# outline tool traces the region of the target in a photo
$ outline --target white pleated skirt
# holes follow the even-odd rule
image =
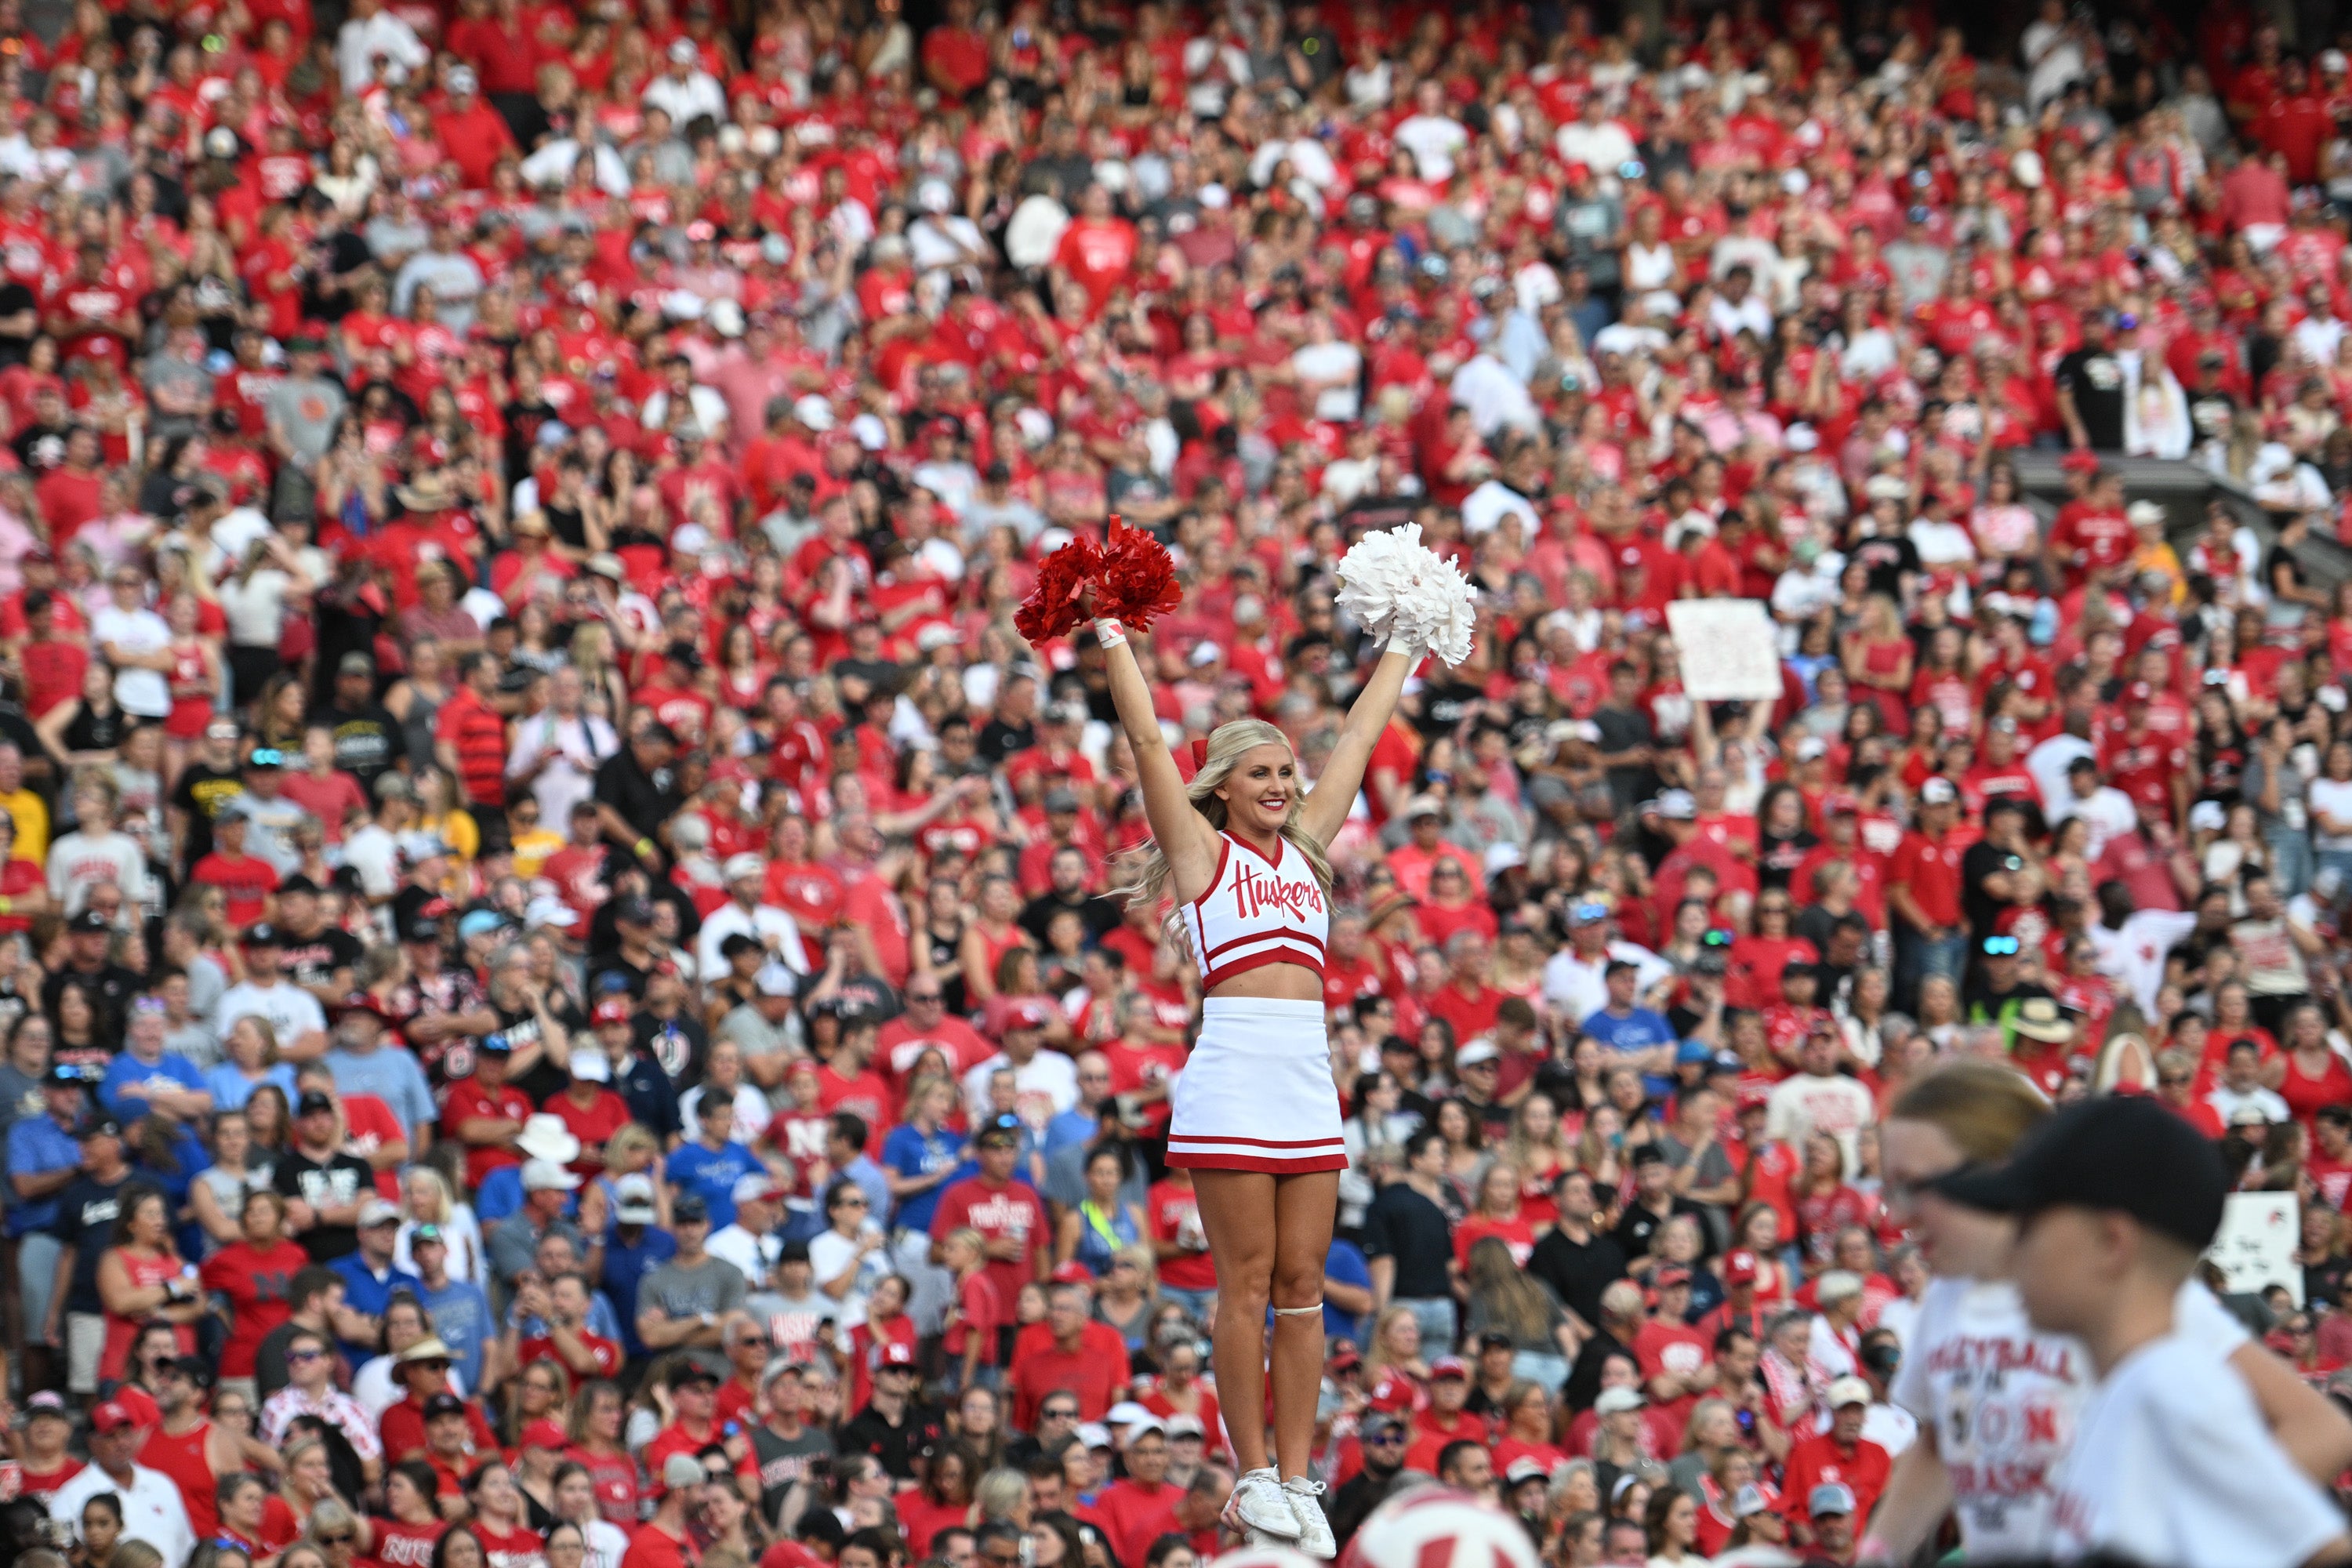
[[[1319,1001],[1210,997],[1204,1001],[1202,1031],[1172,1090],[1168,1164],[1182,1168],[1245,1170],[1280,1174],[1343,1170],[1349,1163],[1342,1137],[1339,1099],[1331,1076],[1324,1007]]]

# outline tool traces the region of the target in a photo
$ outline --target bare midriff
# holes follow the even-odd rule
[[[1206,994],[1219,998],[1320,1001],[1323,996],[1322,976],[1304,964],[1278,962],[1254,967],[1227,978]]]

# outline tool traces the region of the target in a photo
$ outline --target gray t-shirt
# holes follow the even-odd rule
[[[264,409],[270,426],[283,429],[298,460],[309,466],[324,457],[347,401],[341,386],[325,377],[301,378],[290,376],[278,384],[268,395]]]
[[[646,1276],[640,1286],[637,1300],[640,1312],[649,1307],[659,1307],[670,1319],[695,1319],[706,1312],[722,1316],[745,1303],[748,1285],[739,1268],[721,1258],[708,1257],[700,1263],[688,1268],[671,1259]]]

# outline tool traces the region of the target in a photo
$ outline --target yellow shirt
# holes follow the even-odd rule
[[[28,789],[20,787],[15,794],[0,795],[0,808],[5,808],[15,823],[16,843],[13,858],[28,860],[45,868],[49,838],[49,815],[44,800]]]
[[[518,875],[527,879],[538,877],[545,861],[564,846],[565,840],[562,836],[541,826],[515,838],[511,847],[514,868]]]

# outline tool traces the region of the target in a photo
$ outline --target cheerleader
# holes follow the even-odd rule
[[[1173,1090],[1168,1163],[1191,1170],[1218,1287],[1213,1352],[1220,1401],[1226,1411],[1255,1412],[1265,1407],[1267,1309],[1272,1306],[1273,1457],[1257,1419],[1232,1421],[1230,1437],[1240,1477],[1223,1520],[1258,1542],[1286,1542],[1316,1557],[1333,1557],[1336,1546],[1308,1473],[1324,1352],[1321,1287],[1346,1152],[1322,997],[1331,878],[1325,847],[1342,826],[1408,675],[1430,644],[1457,664],[1468,651],[1468,586],[1419,546],[1417,527],[1370,539],[1342,563],[1340,605],[1387,644],[1311,794],[1284,731],[1260,720],[1234,721],[1213,732],[1188,786],[1166,747],[1147,680],[1117,619],[1097,619],[1115,706],[1134,752],[1151,836],[1121,892],[1150,909],[1172,899],[1169,927],[1192,951],[1205,994],[1200,1034]]]

